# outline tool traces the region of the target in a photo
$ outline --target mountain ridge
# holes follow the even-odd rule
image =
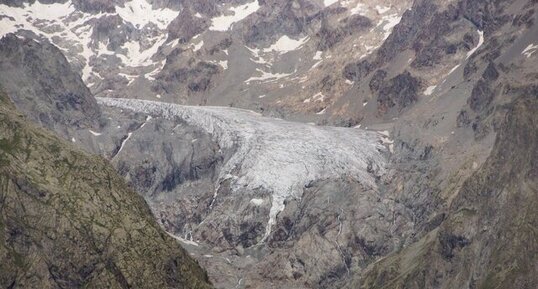
[[[144,200],[126,186],[104,159],[77,151],[72,145],[31,124],[27,124],[24,116],[14,112],[7,96],[2,91],[0,111],[1,124],[0,157],[1,206],[0,211],[0,259],[0,284],[7,288],[56,288],[60,287],[81,288],[147,288],[157,286],[171,288],[210,288],[206,274],[174,240],[160,230]]]
[[[487,288],[499,283],[532,288],[533,234],[524,225],[536,222],[531,210],[535,201],[533,177],[534,119],[538,33],[536,0],[500,1],[496,0],[336,1],[301,0],[287,1],[109,1],[111,10],[100,14],[74,6],[76,1],[65,1],[59,6],[0,6],[1,24],[17,35],[5,37],[0,42],[11,42],[24,54],[34,55],[32,76],[11,89],[30,87],[38,91],[47,85],[48,75],[66,67],[65,59],[55,69],[34,65],[66,56],[74,75],[80,72],[93,94],[117,106],[98,105],[100,116],[97,125],[58,125],[50,127],[76,145],[108,159],[121,176],[145,198],[161,226],[178,240],[209,273],[210,280],[219,288],[452,288]],[[334,170],[340,144],[329,145],[309,141],[327,129],[337,142],[355,129],[375,136],[375,144],[383,147],[383,174],[373,164],[365,165],[370,181],[345,173],[345,167],[357,160],[351,155]],[[50,107],[50,99],[40,94],[10,94],[16,103],[26,97]],[[15,64],[5,69],[26,74],[12,55],[0,51],[0,63]],[[57,18],[35,12],[35,7],[67,7]],[[296,175],[314,163],[319,174],[305,179]],[[301,179],[288,190],[276,176]],[[0,84],[15,83],[10,73],[0,73]],[[39,106],[21,111],[31,118],[41,113]],[[277,214],[270,213],[277,196],[284,196]],[[83,43],[70,43],[72,33],[85,36]],[[67,120],[81,112],[78,107],[65,111]],[[145,110],[137,104],[150,102],[159,109]],[[244,128],[244,121],[255,118],[265,120]],[[67,88],[75,95],[92,97],[80,89]],[[289,144],[290,139],[299,143],[291,150],[277,144]],[[529,176],[517,175],[517,160]],[[265,171],[254,170],[261,161],[267,161]],[[270,214],[273,221],[269,235],[266,229]],[[68,82],[65,72],[53,76]],[[49,41],[60,48],[43,49]],[[297,158],[298,148],[310,152]],[[287,171],[292,161],[297,169]],[[518,253],[530,248],[525,256]]]

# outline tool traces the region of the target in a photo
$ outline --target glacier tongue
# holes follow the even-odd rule
[[[219,183],[226,179],[231,179],[233,192],[242,189],[264,189],[272,193],[272,204],[264,239],[270,234],[271,228],[275,223],[277,214],[283,210],[285,200],[289,198],[300,198],[306,185],[315,180],[344,177],[354,178],[367,187],[376,189],[375,177],[384,173],[386,164],[385,155],[387,149],[382,143],[383,134],[352,128],[326,127],[287,121],[266,117],[251,111],[227,107],[187,106],[144,100],[109,98],[98,98],[99,104],[146,113],[154,117],[161,117],[172,120],[180,119],[193,126],[201,128],[211,134],[222,148],[231,149],[233,153],[223,166],[219,175]]]

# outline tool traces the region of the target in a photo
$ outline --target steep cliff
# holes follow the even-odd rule
[[[0,287],[6,288],[210,288],[206,274],[199,266],[178,244],[175,240],[160,229],[144,200],[128,187],[103,158],[79,152],[75,147],[26,121],[24,117],[16,112],[2,92],[0,106]]]
[[[501,127],[492,152],[480,169],[467,179],[457,194],[447,215],[441,225],[410,246],[373,264],[365,274],[363,281],[356,282],[351,288],[476,288],[484,289],[495,288],[534,288],[538,281],[538,234],[535,230],[538,226],[538,161],[538,87],[521,88],[524,95],[512,103]]]

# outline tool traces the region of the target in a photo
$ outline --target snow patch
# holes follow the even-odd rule
[[[355,7],[350,10],[351,15],[359,14],[360,15],[364,15],[368,12],[368,8],[362,3],[358,3]]]
[[[256,206],[261,206],[264,202],[264,200],[263,199],[259,199],[253,198],[255,199],[251,199],[250,202],[251,203],[255,205]]]
[[[122,61],[126,65],[131,67],[148,66],[156,63],[150,59],[158,52],[159,47],[165,44],[167,36],[165,35],[160,35],[162,36],[152,39],[153,45],[149,48],[143,51],[142,50],[138,41],[134,41],[126,42],[123,46],[127,51],[127,55],[116,54]]]
[[[321,92],[318,93],[312,97],[313,100],[317,102],[320,101],[318,102],[323,102],[325,99],[325,95]]]
[[[141,128],[145,127],[148,122],[152,119],[152,116],[148,115],[146,118],[146,119],[142,125],[139,127]]]
[[[385,32],[384,39],[387,39],[390,35],[392,31],[393,28],[400,23],[402,17],[397,14],[391,14],[393,15],[385,16],[382,19],[382,20],[385,24],[383,25],[383,29]]]
[[[319,115],[322,115],[326,113],[327,107],[324,108],[320,111],[315,114]]]
[[[253,0],[255,1],[246,4],[235,7],[230,8],[231,15],[224,15],[216,17],[211,20],[212,24],[209,30],[216,31],[226,31],[230,29],[233,24],[240,21],[244,19],[250,15],[256,12],[260,7],[257,0]]]
[[[151,81],[155,80],[155,77],[161,72],[164,67],[166,63],[167,62],[163,60],[154,70],[149,73],[144,74],[144,77]]]
[[[437,86],[435,85],[433,86],[432,86],[426,87],[428,88],[424,91],[424,95],[429,96],[434,92]]]
[[[447,76],[451,74],[457,69],[459,68],[460,64],[458,64],[452,68],[447,75]],[[446,79],[445,80],[446,82]]]
[[[467,59],[471,56],[483,45],[484,41],[484,32],[479,30],[478,29],[479,38],[479,42],[476,47],[471,50],[467,53],[466,59]]]
[[[390,6],[388,7],[377,5],[376,4],[375,8],[378,13],[379,14],[383,14],[387,12],[391,9]]]
[[[267,53],[270,52],[275,52],[283,54],[292,51],[296,50],[303,46],[309,39],[309,37],[305,37],[301,39],[297,40],[292,39],[290,38],[286,35],[285,35],[280,38],[272,45],[268,48],[264,49],[263,51]]]
[[[268,64],[269,62],[267,61],[260,55],[262,51],[259,49],[258,48],[254,49],[247,46],[245,46],[250,52],[254,58],[250,58],[250,60],[256,63],[261,64]]]
[[[132,1],[125,3],[124,7],[116,6],[116,10],[119,16],[124,20],[131,23],[137,27],[142,28],[147,25],[151,23],[155,24],[161,29],[166,29],[172,20],[174,20],[179,14],[180,12],[165,8],[161,9],[153,9],[151,4],[144,0],[132,0]]]
[[[530,58],[537,50],[538,52],[538,44],[531,44],[525,48],[522,53],[522,54],[526,56],[526,58]]]
[[[103,133],[99,133],[92,130],[89,130],[90,133],[95,136],[101,136],[102,134]]]
[[[224,70],[228,69],[228,61],[226,60],[222,61],[219,61],[218,63]]]
[[[326,8],[327,7],[333,4],[338,2],[340,0],[324,0],[324,4]]]
[[[309,69],[313,69],[317,67],[323,62],[323,57],[322,59],[323,52],[321,51],[317,51],[313,58],[313,60],[317,61],[317,62],[313,64],[313,66]]]
[[[122,151],[127,141],[131,138],[132,134],[132,132],[129,132],[127,137],[123,140],[121,145],[117,153],[116,152],[116,156]]]
[[[202,42],[201,40],[198,44],[194,44],[193,47],[193,51],[195,52],[199,50],[203,47],[204,43],[203,39]]]
[[[318,102],[323,102],[325,99],[325,95],[321,92],[320,92],[315,95],[304,100],[303,103],[309,103],[313,101]]]
[[[138,77],[138,75],[131,75],[123,73],[118,73],[119,76],[125,77],[128,81],[128,86],[132,84]]]
[[[273,82],[289,76],[293,74],[291,73],[274,73],[266,72],[260,69],[257,69],[256,68],[257,72],[261,73],[261,76],[250,77],[250,78],[245,81],[246,84],[250,84],[251,82],[258,81],[263,82],[265,81],[269,81]]]
[[[167,232],[169,235],[180,242],[184,244],[195,246],[199,246],[199,244],[197,242],[190,240],[185,239],[168,232]]]

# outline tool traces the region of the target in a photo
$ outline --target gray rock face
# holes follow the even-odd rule
[[[0,84],[12,99],[19,110],[27,115],[34,121],[49,129],[57,131],[66,136],[69,129],[75,129],[90,128],[98,125],[98,120],[101,113],[93,96],[78,76],[72,72],[71,67],[59,49],[52,45],[47,43],[40,44],[28,39],[21,39],[12,34],[0,39]]]
[[[516,224],[522,221],[534,224],[538,221],[538,217],[533,207],[536,203],[536,139],[536,115],[534,111],[538,104],[536,95],[524,94],[512,103],[506,118],[503,123],[491,155],[481,168],[467,180],[455,199],[446,219],[440,226],[406,249],[383,260],[371,268],[362,281],[357,282],[348,288],[398,288],[402,286],[413,288],[452,288],[469,285],[486,288],[493,286],[525,288],[536,282],[536,250],[531,249],[522,254],[513,247],[535,243],[536,233],[520,228]],[[504,269],[514,265],[521,269],[516,271]],[[411,266],[403,270],[403,262],[410,262]],[[524,90],[532,90],[536,88],[525,86]]]
[[[341,20],[339,24],[342,25],[335,29],[330,27],[327,21],[322,21],[321,27],[316,36],[320,38],[320,41],[317,47],[319,51],[325,51],[335,46],[339,42],[348,36],[352,35],[358,31],[365,30],[371,28],[372,24],[369,18],[361,15],[353,15]]]
[[[95,96],[151,99],[160,99],[175,103],[229,105],[265,112],[270,115],[278,115],[318,122],[344,122],[326,120],[335,113],[329,109],[323,114],[314,114],[334,106],[335,111],[341,105],[336,103],[350,87],[344,78],[331,67],[341,67],[356,57],[366,57],[378,48],[412,2],[386,0],[375,3],[365,3],[355,0],[329,5],[314,0],[286,1],[229,0],[217,1],[198,0],[194,1],[107,1],[86,1],[10,2],[2,4],[3,24],[6,30],[1,33],[15,32],[43,40],[47,39],[62,49]],[[213,66],[210,73],[197,65]],[[204,75],[195,76],[200,68]],[[188,74],[180,77],[169,74]],[[178,82],[179,77],[189,80]],[[222,46],[223,40],[231,43]],[[304,101],[315,97],[316,101]]]
[[[90,131],[84,127],[72,129],[67,137],[88,150],[106,156],[131,185],[142,193],[163,227],[178,238],[209,272],[211,280],[220,288],[388,288],[409,286],[449,288],[472,284],[488,287],[487,273],[504,282],[494,269],[481,269],[490,260],[503,263],[518,254],[510,252],[499,259],[488,259],[487,244],[495,243],[493,235],[478,233],[498,224],[511,228],[508,216],[523,220],[509,205],[520,197],[533,203],[527,189],[495,199],[496,214],[478,203],[488,202],[491,191],[479,181],[487,176],[502,180],[517,173],[495,164],[500,174],[482,173],[482,168],[507,156],[498,144],[491,154],[498,130],[507,132],[505,118],[532,119],[515,99],[535,94],[538,34],[534,1],[414,1],[340,1],[326,7],[322,1],[155,1],[143,11],[147,16],[156,11],[162,16],[173,10],[169,18],[130,18],[122,8],[134,7],[129,2],[116,4],[117,15],[72,14],[59,22],[82,34],[91,22],[100,27],[87,32],[89,46],[63,47],[74,67],[85,68],[96,95],[126,98],[105,100],[116,108],[102,107],[101,126]],[[382,167],[368,160],[359,166],[371,182],[356,176],[350,166],[364,155],[347,155],[357,149],[351,144],[364,144],[348,129],[307,125],[308,121],[367,129],[381,148]],[[256,113],[224,107],[188,107],[139,101],[138,98],[184,104],[244,107],[289,120],[252,121]],[[529,126],[512,124],[516,138],[534,137]],[[48,38],[64,28],[44,24],[36,34]],[[308,176],[319,167],[331,168],[307,178],[286,169],[294,165]],[[531,279],[530,275],[520,274],[510,279],[520,285]],[[532,234],[516,230],[522,245],[533,238]],[[286,179],[302,181],[275,188]],[[516,151],[506,136],[499,141]],[[482,214],[466,216],[468,207]],[[481,200],[465,199],[463,191]],[[524,169],[532,177],[532,164]],[[506,114],[516,105],[518,113]],[[297,157],[298,148],[308,152]]]
[[[125,182],[104,159],[84,153],[20,116],[5,94],[0,91],[0,181],[2,185],[0,201],[0,285],[4,288],[161,288],[211,288],[206,274],[185,250],[159,228],[144,200],[128,187]]]
[[[420,80],[415,78],[407,71],[387,81],[381,86],[377,100],[378,104],[378,108],[382,113],[394,107],[400,110],[404,109],[418,100],[418,96],[421,85]]]
[[[190,42],[194,36],[198,35],[206,29],[208,25],[208,21],[198,17],[194,16],[194,13],[187,9],[182,10],[177,18],[172,21],[168,27],[169,39],[178,39],[179,43],[183,43],[182,44]]]

